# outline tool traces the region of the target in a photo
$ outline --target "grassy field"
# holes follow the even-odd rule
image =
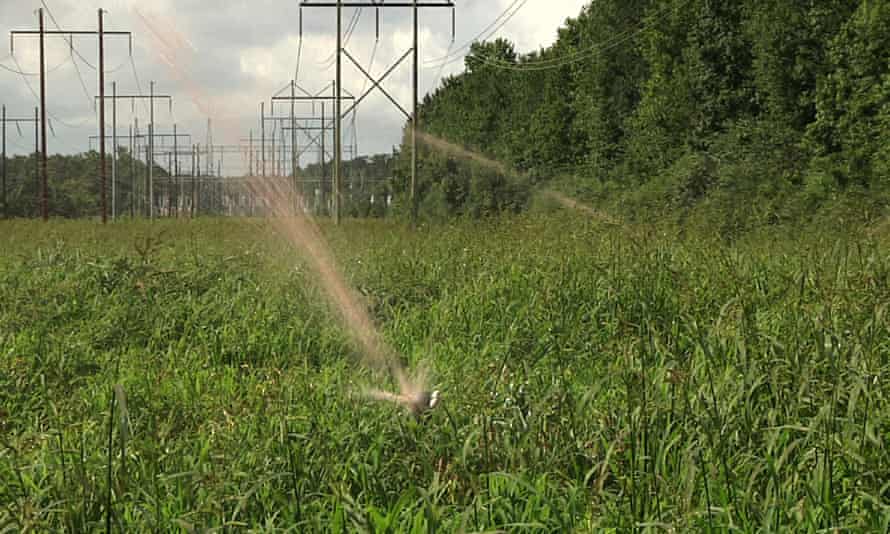
[[[345,274],[363,296],[384,337],[411,368],[426,361],[444,404],[420,421],[359,395],[363,387],[389,387],[391,378],[367,369],[303,260],[262,221],[124,222],[103,227],[91,222],[0,222],[0,532],[91,531],[330,531],[408,532],[497,530],[531,532],[641,531],[887,531],[890,518],[890,261],[889,230],[780,229],[730,243],[659,228],[624,227],[566,211],[408,230],[396,223],[355,221],[324,229]]]

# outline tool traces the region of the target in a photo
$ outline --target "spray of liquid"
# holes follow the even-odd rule
[[[242,118],[236,110],[249,109],[255,103],[244,96],[235,96],[228,94],[218,96],[208,93],[194,76],[202,60],[200,53],[183,32],[179,30],[177,20],[157,12],[134,6],[131,10],[131,15],[148,31],[144,32],[152,45],[147,48],[147,53],[153,54],[167,68],[170,79],[190,97],[191,102],[202,115],[213,118],[216,133],[221,138],[237,137],[242,132]]]
[[[418,139],[426,145],[439,151],[459,158],[475,162],[501,173],[514,176],[521,176],[521,172],[495,160],[489,158],[426,132],[418,131]],[[540,192],[544,197],[549,198],[569,210],[578,211],[609,224],[618,225],[619,221],[609,215],[569,197],[562,193],[550,189],[546,189]]]
[[[441,152],[463,159],[473,161],[496,171],[510,175],[520,175],[519,171],[511,168],[501,162],[491,159],[434,135],[429,133],[418,130],[417,135],[418,140],[431,147]]]
[[[616,225],[621,224],[615,218],[567,196],[560,192],[548,189],[541,192],[544,196],[555,201],[565,208],[572,210],[579,211],[588,215],[592,218],[597,219],[607,224]]]
[[[314,220],[306,214],[300,213],[294,215],[292,206],[302,205],[289,183],[252,177],[247,180],[248,186],[270,213],[273,226],[295,248],[303,251],[323,290],[341,318],[359,349],[365,364],[374,369],[390,371],[399,386],[398,394],[379,390],[368,390],[364,393],[370,398],[398,403],[418,416],[438,403],[438,392],[428,392],[426,388],[426,372],[422,370],[412,376],[407,373],[396,354],[383,341],[357,294],[345,281],[337,267],[333,256]],[[134,13],[148,30],[159,58],[168,66],[175,80],[185,87],[196,107],[205,115],[216,115],[214,111],[221,108],[239,108],[228,101],[221,103],[204,92],[191,76],[196,54],[194,46],[176,28],[175,22],[134,8]],[[217,115],[218,122],[223,122],[223,134],[235,133],[241,127],[237,117],[220,121]]]
[[[341,318],[361,352],[365,364],[372,369],[389,371],[398,384],[399,393],[392,393],[373,389],[365,391],[366,395],[373,399],[396,402],[418,416],[438,403],[438,392],[428,392],[426,372],[422,369],[412,376],[407,373],[397,356],[381,337],[356,291],[350,287],[337,267],[334,257],[314,219],[300,210],[294,215],[294,206],[303,204],[286,181],[252,178],[248,180],[249,187],[269,212],[271,224],[293,247],[303,252],[309,265],[316,275],[321,287]]]

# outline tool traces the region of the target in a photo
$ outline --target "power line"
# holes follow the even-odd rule
[[[73,38],[67,38],[63,35],[59,35],[69,46],[72,52],[77,55],[84,64],[92,70],[97,71],[97,67],[84,57],[74,45]],[[59,24],[52,13],[45,0],[40,0],[50,18],[53,23],[59,31],[63,31]],[[126,61],[112,69],[105,69],[105,74],[110,74],[118,71],[126,65]]]
[[[379,44],[379,38],[377,38],[373,46],[369,61],[369,65],[367,71],[369,74],[373,75],[373,68],[375,59]],[[368,81],[369,81],[367,77],[364,77],[363,84],[361,89],[360,94],[364,94]]]
[[[299,81],[299,74],[301,58],[302,46],[302,33],[299,40],[298,47],[297,59],[294,77],[294,82]]]
[[[91,98],[79,68],[78,68],[76,60],[75,61],[72,54],[72,63],[74,67],[83,90],[84,94],[92,107],[95,112],[95,104]],[[74,50],[72,46],[72,51]]]
[[[357,25],[362,13],[363,8],[355,9],[344,33],[342,46],[346,47]],[[333,65],[336,54],[336,50],[327,58],[320,62],[321,67],[323,70],[327,70]]]
[[[447,53],[443,56],[437,58],[433,58],[423,61],[430,68],[434,68],[439,65],[431,65],[444,61],[443,65],[453,61],[452,56],[457,55],[458,59],[462,59],[461,55],[464,50],[469,50],[474,43],[480,40],[486,40],[503,27],[525,4],[529,0],[515,0],[485,28],[477,35],[456,49],[452,52]],[[501,22],[499,26],[495,27],[496,26],[509,12],[509,16]]]
[[[47,109],[47,114],[54,119],[60,124],[72,129],[76,129],[84,126],[92,117],[86,119],[79,124],[72,124],[63,120],[48,110]],[[22,77],[35,100],[39,106],[40,99],[27,77],[23,76]],[[21,66],[13,54],[11,57],[21,71]]]
[[[138,74],[132,54],[130,56],[130,63],[132,68],[132,72],[136,83],[138,93],[141,101],[144,107],[146,107],[146,112],[149,112],[147,105],[144,100],[144,93],[141,82],[139,78]]]
[[[25,72],[20,70],[16,70],[10,67],[0,64],[0,68],[2,68],[10,72],[24,76],[35,77],[39,76],[39,72]],[[65,59],[58,64],[51,68],[46,71],[47,74],[52,73],[58,70],[72,60],[70,56],[66,56]],[[14,57],[10,55],[0,61],[6,61],[4,60]]]
[[[567,55],[549,59],[545,59],[524,63],[510,63],[489,57],[480,56],[476,57],[481,63],[504,70],[537,72],[555,69],[590,59],[606,51],[616,47],[628,41],[645,30],[645,20],[643,24],[635,29],[629,29],[614,35],[603,41]],[[672,9],[672,6],[667,6],[658,12],[652,17],[659,18]],[[681,9],[689,1],[687,0],[675,8]]]
[[[62,39],[66,41],[69,45],[73,53],[77,54],[86,65],[93,70],[97,70],[97,68],[88,61],[75,47],[73,42],[73,38],[68,38],[66,39],[64,35],[61,35]],[[56,27],[58,31],[63,31],[61,27],[55,18],[45,0],[41,0],[41,3],[46,10],[51,20]]]
[[[444,71],[444,68],[446,64],[444,61],[440,66],[440,67],[434,79],[431,89],[435,89],[439,82]],[[452,39],[449,44],[448,49],[446,52],[446,56],[449,53],[454,45],[454,39]]]

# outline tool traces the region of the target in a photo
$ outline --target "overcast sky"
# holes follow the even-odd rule
[[[300,48],[298,0],[45,0],[55,22],[47,14],[46,29],[96,30],[98,8],[106,8],[105,31],[133,31],[134,41],[132,68],[126,38],[106,37],[106,81],[108,94],[116,81],[118,94],[148,93],[150,81],[155,80],[155,93],[173,95],[172,113],[166,102],[157,101],[155,111],[156,133],[168,133],[176,122],[180,132],[191,133],[193,143],[206,143],[208,117],[212,120],[213,143],[238,144],[253,129],[258,138],[260,102],[265,100],[268,114],[271,96],[287,86],[297,73],[299,85],[312,93],[322,90],[335,77],[332,54],[335,44],[335,9],[303,8],[303,43]],[[463,70],[464,45],[488,28],[502,12],[514,4],[520,9],[492,36],[509,38],[523,53],[553,43],[557,29],[567,17],[574,17],[589,0],[455,0],[457,29],[451,50],[451,11],[447,8],[423,8],[420,18],[421,96],[436,86],[442,77]],[[98,87],[96,37],[74,37],[74,47],[83,58],[71,53],[67,38],[47,38],[48,110],[54,133],[48,140],[49,153],[73,153],[89,149],[88,137],[98,133],[97,115],[92,103]],[[389,8],[381,10],[380,39],[375,49],[375,11],[363,8],[345,48],[377,77],[411,47],[411,9]],[[387,152],[399,143],[404,117],[385,97],[375,91],[359,106],[356,121],[359,154]],[[6,104],[8,117],[33,117],[39,78],[27,75],[31,90],[19,73],[0,68],[0,103]],[[36,29],[40,0],[0,0],[0,32]],[[33,74],[38,70],[38,39],[22,35],[16,38],[14,58],[7,49],[0,50],[0,66]],[[382,85],[409,111],[412,84],[408,59]],[[118,133],[124,136],[135,117],[143,127],[148,121],[147,102],[118,104]],[[33,152],[34,127],[23,123],[20,134],[14,125],[7,126],[7,150],[12,153]],[[344,58],[343,89],[358,96],[367,85],[361,73]],[[245,169],[238,155],[227,155],[223,172],[240,175]],[[343,9],[344,34],[356,9]],[[297,116],[312,115],[313,109],[306,103],[297,107]],[[275,115],[289,115],[289,107],[278,101]],[[344,143],[351,144],[352,129],[344,129]],[[300,163],[314,162],[317,156],[308,154]],[[434,61],[448,54],[453,62]],[[112,124],[109,101],[108,128]]]

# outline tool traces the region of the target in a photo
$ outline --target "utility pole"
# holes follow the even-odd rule
[[[249,142],[247,151],[248,169],[248,177],[254,177],[253,158],[253,132],[252,128],[249,132]]]
[[[194,197],[193,216],[197,214],[200,203],[200,179],[201,171],[200,158],[201,150],[200,143],[198,143],[195,150],[196,158],[196,175],[193,181],[193,193]]]
[[[171,215],[172,199],[172,183],[173,175],[172,171],[173,163],[173,152],[167,152],[167,175],[166,186],[161,198],[165,199],[165,209],[162,210],[161,214],[169,217]]]
[[[333,193],[334,201],[334,218],[336,226],[340,224],[340,183],[341,161],[342,157],[341,150],[341,108],[342,48],[342,0],[337,0],[336,47],[336,76],[334,93],[335,101],[335,111],[334,150],[335,154],[334,169],[334,189]]]
[[[299,211],[299,207],[302,191],[298,192],[297,181],[297,173],[296,138],[296,129],[291,130],[291,160],[292,186],[294,201],[294,214],[297,215]],[[295,97],[295,80],[291,79],[291,93],[290,120],[292,128],[295,126]]]
[[[271,135],[271,141],[270,160],[271,164],[272,176],[274,177],[278,175],[276,155],[275,146],[276,133],[275,124],[273,124]]]
[[[340,121],[342,117],[347,116],[373,89],[379,89],[406,117],[411,123],[412,167],[410,181],[410,193],[412,222],[416,221],[416,190],[417,156],[416,144],[417,130],[418,82],[419,33],[418,8],[446,7],[452,9],[452,34],[454,34],[454,3],[450,0],[435,1],[431,0],[421,1],[416,0],[406,1],[379,2],[374,0],[362,0],[346,3],[339,0],[335,2],[314,0],[301,0],[299,7],[319,7],[336,8],[337,12],[337,70],[335,152],[335,187],[339,186],[339,172],[341,152],[340,147],[341,140]],[[412,8],[413,43],[412,48],[399,59],[378,79],[374,79],[343,46],[341,32],[341,12],[343,6],[355,8],[375,8],[377,13],[377,30],[379,39],[379,8]],[[413,55],[412,64],[412,113],[408,112],[387,93],[380,84],[409,54]],[[345,55],[362,74],[373,83],[354,103],[346,113],[341,113],[340,106],[341,68],[340,61],[341,55]],[[335,207],[339,207],[339,188],[335,193]],[[302,26],[302,8],[300,14],[300,26]],[[339,220],[339,212],[334,214]]]
[[[416,224],[417,216],[416,181],[417,167],[417,133],[418,111],[418,78],[419,74],[418,65],[418,5],[417,0],[413,0],[413,45],[412,102],[411,131],[412,158],[410,188],[411,214],[412,223]]]
[[[135,150],[134,152],[135,141],[133,135],[133,126],[130,124],[129,131],[129,143],[130,183],[131,190],[130,191],[130,200],[129,204],[130,208],[130,217],[135,218],[135,202],[136,184],[137,182],[135,178]]]
[[[211,177],[213,176],[213,165],[214,151],[211,120],[209,117],[207,120],[207,145],[208,149],[207,166],[207,175]]]
[[[196,164],[197,158],[197,145],[193,144],[192,147],[191,170],[191,199],[189,209],[190,207],[190,217],[194,218],[195,214],[196,196],[196,192],[197,168]]]
[[[34,155],[35,163],[35,179],[36,183],[35,191],[37,191],[39,196],[36,200],[35,208],[40,205],[40,201],[41,189],[40,185],[41,179],[41,168],[45,169],[45,166],[42,166],[42,160],[40,156],[40,138],[39,134],[41,131],[39,118],[38,107],[35,107],[34,113],[35,137],[35,151]],[[44,174],[44,178],[42,181],[45,191],[46,182]]]
[[[283,126],[279,128],[281,133],[279,153],[281,162],[280,166],[280,170],[282,178],[286,177],[289,173],[288,174],[287,149],[287,140],[286,140],[284,127]]]
[[[7,181],[8,177],[7,160],[7,142],[6,127],[7,123],[15,123],[17,127],[21,123],[33,123],[35,127],[35,160],[39,161],[38,157],[39,151],[39,138],[37,134],[39,121],[37,115],[39,110],[35,108],[35,114],[34,118],[8,118],[6,114],[6,106],[2,105],[2,118],[0,118],[0,123],[2,123],[2,200],[3,218],[8,218],[8,196]]]
[[[177,125],[174,122],[173,129],[173,145],[174,161],[172,166],[173,168],[173,175],[174,179],[178,180],[179,188],[179,193],[177,197],[177,217],[181,217],[182,213],[184,188],[184,184],[178,168],[179,164]]]
[[[138,142],[139,134],[139,121],[138,117],[134,117],[134,127],[133,134],[134,150],[130,157],[134,159],[132,176],[134,196],[134,217],[137,211],[141,217],[144,213],[144,184],[141,183],[141,179],[136,175],[135,164],[141,159],[141,148]]]
[[[46,76],[45,53],[45,35],[68,35],[70,40],[76,35],[83,35],[98,36],[99,42],[99,74],[100,94],[104,94],[104,36],[109,35],[127,35],[130,41],[130,52],[132,56],[132,34],[128,32],[115,31],[109,32],[104,31],[103,22],[103,10],[99,9],[99,26],[98,31],[72,31],[59,29],[54,31],[47,31],[45,28],[44,8],[38,8],[39,30],[10,31],[10,51],[14,54],[14,38],[19,35],[39,35],[40,81],[40,97],[41,147],[41,209],[43,220],[48,220],[48,173],[46,127],[47,123],[46,114]],[[105,168],[104,146],[103,142],[103,149],[100,153],[100,162],[102,178],[102,187],[103,223],[106,219]],[[101,129],[104,133],[104,110],[100,110]]]
[[[48,170],[47,158],[46,117],[45,50],[45,26],[43,8],[39,8],[39,27],[40,37],[39,50],[40,74],[41,124],[40,128],[41,132],[41,199],[41,211],[43,220],[48,221],[48,182],[47,178]]]
[[[286,175],[286,141],[284,134],[283,125],[278,125],[279,136],[276,156],[278,168],[278,172],[277,176],[282,177]]]
[[[326,177],[325,160],[325,103],[321,101],[321,135],[320,158],[321,175],[319,183],[319,188],[321,192],[321,199],[323,214],[327,209],[327,198],[325,188]]]
[[[118,153],[117,125],[116,104],[116,82],[112,82],[112,120],[113,124],[112,129],[113,144],[112,163],[112,220],[116,220],[116,197],[117,167],[116,165]]]
[[[265,142],[265,119],[264,106],[265,102],[261,102],[261,157],[262,163],[261,176],[264,177],[266,176],[266,165]]]
[[[6,142],[6,107],[4,103],[2,107],[2,117],[0,117],[0,121],[2,121],[2,196],[3,218],[8,218],[7,186],[7,165]]]
[[[100,7],[98,11],[99,55],[99,68],[98,66],[100,103],[99,109],[100,123],[100,134],[101,138],[100,147],[100,162],[101,196],[102,220],[103,224],[107,223],[107,197],[106,186],[107,178],[105,136],[105,98],[104,59],[104,39],[103,16],[103,11]]]
[[[46,126],[47,123],[46,114],[45,45],[45,26],[43,8],[39,8],[39,29],[40,35],[39,52],[40,72],[41,124],[40,128],[41,132],[41,189],[42,193],[41,198],[41,211],[43,220],[48,222],[48,181],[47,176],[48,172]]]
[[[154,156],[154,89],[155,81],[150,81],[150,105],[149,144],[149,164],[148,173],[149,185],[148,189],[149,203],[149,220],[153,219],[154,215],[154,201],[153,178]]]

